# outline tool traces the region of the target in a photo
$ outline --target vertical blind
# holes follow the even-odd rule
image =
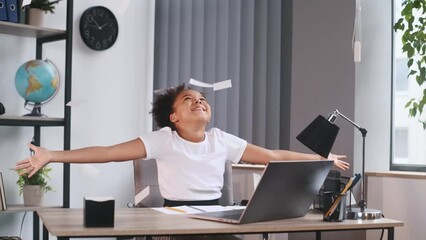
[[[283,111],[287,111],[289,103],[282,103],[283,88],[281,67],[282,43],[282,0],[210,0],[206,1],[194,0],[157,0],[156,4],[154,66],[154,90],[176,86],[182,83],[188,83],[190,78],[212,84],[223,80],[232,79],[232,88],[216,91],[209,89],[202,89],[206,96],[212,108],[212,119],[209,127],[216,127],[245,139],[249,142],[257,145],[274,149],[280,148],[280,133],[282,134]]]

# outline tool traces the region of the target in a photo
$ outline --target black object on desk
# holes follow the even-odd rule
[[[114,199],[110,198],[84,198],[84,227],[114,227],[114,221],[115,203]]]
[[[343,221],[346,219],[346,198],[347,194],[345,192],[344,194],[337,192],[324,192],[324,209],[323,220],[326,221],[338,222]],[[332,206],[335,202],[335,201],[339,201],[338,202],[335,208],[330,214],[331,215],[327,216],[326,215],[328,211]]]
[[[0,105],[0,115],[4,114],[5,112],[5,108],[3,104],[1,102]]]

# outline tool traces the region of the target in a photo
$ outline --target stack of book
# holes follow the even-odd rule
[[[24,0],[0,0],[0,21],[4,21],[16,23],[26,23],[26,14],[28,7],[26,4],[24,7]]]
[[[0,171],[0,211],[5,211],[7,208],[6,200],[5,195],[5,191],[3,181],[2,174]]]

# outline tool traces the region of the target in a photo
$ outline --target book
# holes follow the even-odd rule
[[[4,0],[0,0],[0,21],[7,21],[8,19],[7,14],[7,10],[6,1]]]
[[[2,211],[7,210],[7,206],[6,202],[5,191],[3,181],[2,174],[0,171],[0,210]]]
[[[9,22],[13,22],[15,23],[19,22],[18,15],[18,7],[17,0],[6,0],[7,13],[8,19]]]

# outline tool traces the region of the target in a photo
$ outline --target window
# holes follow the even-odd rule
[[[413,97],[417,97],[420,90],[414,78],[407,79],[408,72],[407,63],[407,58],[402,51],[401,30],[393,34],[393,94],[392,92],[393,100],[392,106],[393,110],[393,117],[392,136],[393,142],[390,168],[393,170],[426,171],[426,142],[426,130],[423,130],[422,125],[418,122],[416,118],[410,118],[408,115],[408,109],[405,108],[405,104]],[[394,23],[399,19],[403,0],[393,0],[394,8],[393,19]]]
[[[395,138],[394,151],[394,162],[398,164],[402,164],[407,163],[408,159],[408,129],[406,128],[396,128],[394,138]]]
[[[395,90],[397,94],[403,93],[407,91],[408,91],[408,81],[407,76],[409,72],[408,69],[407,63],[407,59],[405,58],[396,58],[395,61]]]

